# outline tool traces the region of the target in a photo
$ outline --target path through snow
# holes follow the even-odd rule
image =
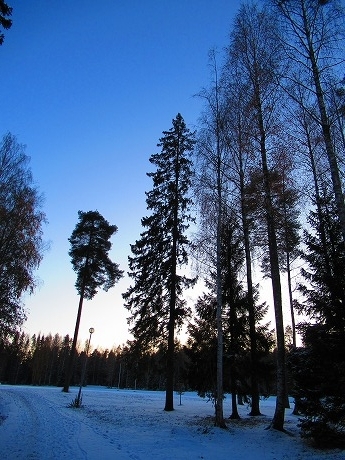
[[[76,395],[77,389],[73,387],[68,395],[55,387],[32,387],[0,385],[0,441],[1,457],[10,460],[19,459],[42,460],[55,459],[92,460],[96,459],[111,460],[192,460],[196,459],[219,460],[225,459],[240,460],[336,460],[345,459],[345,451],[320,452],[309,447],[299,438],[297,425],[298,419],[291,415],[291,410],[287,410],[286,427],[291,436],[272,430],[265,430],[274,411],[274,397],[262,402],[261,409],[265,416],[254,418],[248,416],[248,407],[239,407],[243,419],[239,421],[228,421],[228,430],[217,429],[212,425],[213,406],[193,393],[182,395],[182,405],[178,406],[178,396],[175,402],[175,412],[163,412],[164,392],[158,392],[108,389],[87,387],[83,391],[83,407],[77,410],[67,407]],[[225,408],[229,411],[229,397],[225,401]]]

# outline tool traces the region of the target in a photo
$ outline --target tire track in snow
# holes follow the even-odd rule
[[[0,441],[1,457],[10,460],[14,459],[37,460],[57,459],[90,460],[102,458],[102,460],[113,459],[126,460],[130,458],[127,453],[121,452],[121,448],[114,446],[114,440],[108,440],[95,431],[90,423],[82,412],[76,413],[73,409],[67,408],[70,396],[69,394],[61,394],[61,406],[57,407],[53,402],[49,401],[49,391],[62,392],[56,388],[48,389],[45,397],[36,393],[35,387],[22,389],[18,386],[11,389],[5,389],[0,386],[0,413],[1,417],[0,430]]]
[[[0,442],[3,458],[14,459],[68,458],[71,448],[69,440],[71,427],[66,426],[66,420],[43,398],[38,398],[34,391],[31,395],[27,390],[24,392],[17,387],[12,390],[4,390],[0,389],[0,407],[4,412],[5,418],[0,428]],[[84,460],[87,456],[78,449],[75,458]]]

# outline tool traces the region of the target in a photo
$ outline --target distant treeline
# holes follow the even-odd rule
[[[44,385],[63,386],[67,362],[71,347],[72,340],[69,335],[63,337],[58,334],[38,335],[30,336],[23,332],[17,334],[12,342],[0,344],[0,382],[11,384]],[[87,361],[85,385],[99,385],[109,387],[161,390],[165,389],[166,350],[162,347],[152,351],[141,352],[132,343],[110,349],[90,350]],[[175,358],[175,391],[193,390],[198,391],[200,395],[212,397],[212,388],[215,383],[216,373],[216,350],[211,347],[202,351],[197,350],[190,341],[187,345],[176,344],[177,351]],[[274,351],[270,351],[261,359],[260,380],[261,393],[266,396],[275,393],[275,360]],[[250,360],[248,354],[244,353],[238,359],[238,369],[237,376],[238,380],[239,396],[245,399],[249,393],[250,373]],[[72,385],[80,385],[82,370],[85,364],[86,352],[79,348],[76,353]],[[234,357],[225,357],[225,390],[229,392],[231,387],[230,376],[230,361]]]

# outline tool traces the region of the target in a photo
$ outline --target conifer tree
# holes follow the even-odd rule
[[[310,321],[300,325],[304,347],[293,351],[291,358],[292,373],[294,380],[294,392],[299,401],[299,410],[303,417],[301,421],[302,436],[310,438],[321,447],[344,447],[345,443],[344,427],[345,411],[344,384],[345,354],[344,350],[345,332],[345,251],[340,223],[337,217],[337,209],[335,201],[328,192],[321,198],[321,222],[319,209],[310,213],[309,220],[312,232],[305,232],[304,238],[306,248],[303,254],[306,265],[301,271],[307,283],[299,285],[304,300],[299,303],[299,310],[309,317]]]
[[[237,396],[250,395],[250,389],[248,385],[250,374],[250,353],[251,343],[248,316],[248,293],[244,290],[241,278],[241,273],[244,263],[244,253],[241,241],[241,228],[233,211],[222,224],[221,256],[222,282],[222,298],[223,304],[222,317],[224,336],[223,372],[224,378],[224,391],[231,393],[232,407],[231,419],[239,418],[236,400]],[[215,281],[216,271],[214,267],[205,283],[209,291],[198,298],[195,307],[196,314],[189,326],[188,354],[190,359],[189,383],[202,397],[206,396],[215,403],[217,396],[216,366],[217,356],[217,303]],[[262,324],[263,318],[267,312],[266,304],[258,305],[258,293],[254,291],[254,308],[256,325],[257,358],[266,358],[274,343],[273,335],[268,329],[268,324]],[[268,376],[268,370],[262,359],[257,367],[258,371],[258,380]]]
[[[190,359],[189,376],[189,384],[192,389],[196,390],[199,396],[204,397],[206,396],[215,403],[217,388],[216,374],[217,376],[217,332],[216,321],[217,301],[214,293],[205,293],[198,298],[194,307],[195,311],[193,322],[189,323],[188,328],[189,335],[187,352]]]
[[[97,211],[87,211],[89,212],[78,211],[79,220],[69,239],[71,246],[69,253],[74,270],[77,274],[77,278],[75,286],[79,295],[79,305],[67,372],[63,389],[64,392],[68,392],[73,370],[73,367],[82,309],[84,299],[91,300],[96,294],[101,287],[105,292],[115,285],[123,275],[117,263],[111,261],[108,254],[112,246],[110,241],[111,236],[117,232],[117,225],[112,225]]]
[[[130,312],[129,322],[133,336],[145,348],[160,344],[165,340],[167,344],[166,393],[165,411],[173,411],[175,328],[181,325],[187,313],[186,302],[182,297],[183,289],[191,286],[195,281],[179,273],[179,268],[188,263],[187,250],[189,242],[186,233],[192,218],[190,212],[192,201],[188,194],[191,183],[193,170],[190,156],[195,142],[193,133],[187,128],[182,116],[178,113],[169,131],[163,131],[163,136],[157,146],[162,148],[160,153],[153,154],[150,158],[150,162],[157,167],[156,171],[148,173],[153,182],[153,189],[146,193],[147,210],[151,213],[141,221],[144,230],[135,244],[131,245],[132,256],[129,257],[129,275],[134,282],[123,295],[126,302],[125,306]]]
[[[221,261],[223,273],[222,280],[222,294],[224,310],[227,314],[224,330],[225,334],[228,338],[225,348],[230,359],[230,374],[231,388],[232,408],[231,419],[240,419],[237,408],[238,380],[239,373],[238,364],[238,358],[242,352],[241,340],[244,334],[244,326],[247,322],[247,297],[239,280],[239,274],[244,264],[244,256],[243,245],[241,241],[241,228],[234,212],[228,213],[227,219],[223,222],[222,229],[222,244]]]

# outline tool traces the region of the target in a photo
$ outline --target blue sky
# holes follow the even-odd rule
[[[118,225],[118,233],[113,238],[112,258],[126,271],[130,245],[140,236],[140,218],[146,215],[145,192],[151,189],[151,181],[145,175],[151,168],[148,157],[159,150],[156,145],[164,130],[170,129],[172,120],[179,111],[190,129],[195,129],[202,107],[202,101],[192,96],[209,84],[208,51],[214,48],[220,51],[226,46],[233,19],[241,0],[103,0],[99,2],[88,0],[35,0],[28,2],[21,0],[7,0],[13,8],[13,26],[6,34],[0,53],[2,65],[1,88],[0,135],[10,131],[26,148],[35,182],[45,198],[44,209],[49,223],[45,228],[44,237],[51,245],[38,271],[40,286],[34,295],[25,300],[30,314],[23,330],[29,333],[56,333],[73,335],[79,297],[74,287],[75,277],[68,253],[70,236],[77,222],[77,212],[97,209],[110,223]],[[131,282],[126,277],[107,293],[100,292],[92,300],[84,303],[79,335],[81,342],[87,338],[89,326],[94,328],[93,345],[108,347],[124,343],[128,337],[126,318],[129,313],[124,309],[121,295]]]

